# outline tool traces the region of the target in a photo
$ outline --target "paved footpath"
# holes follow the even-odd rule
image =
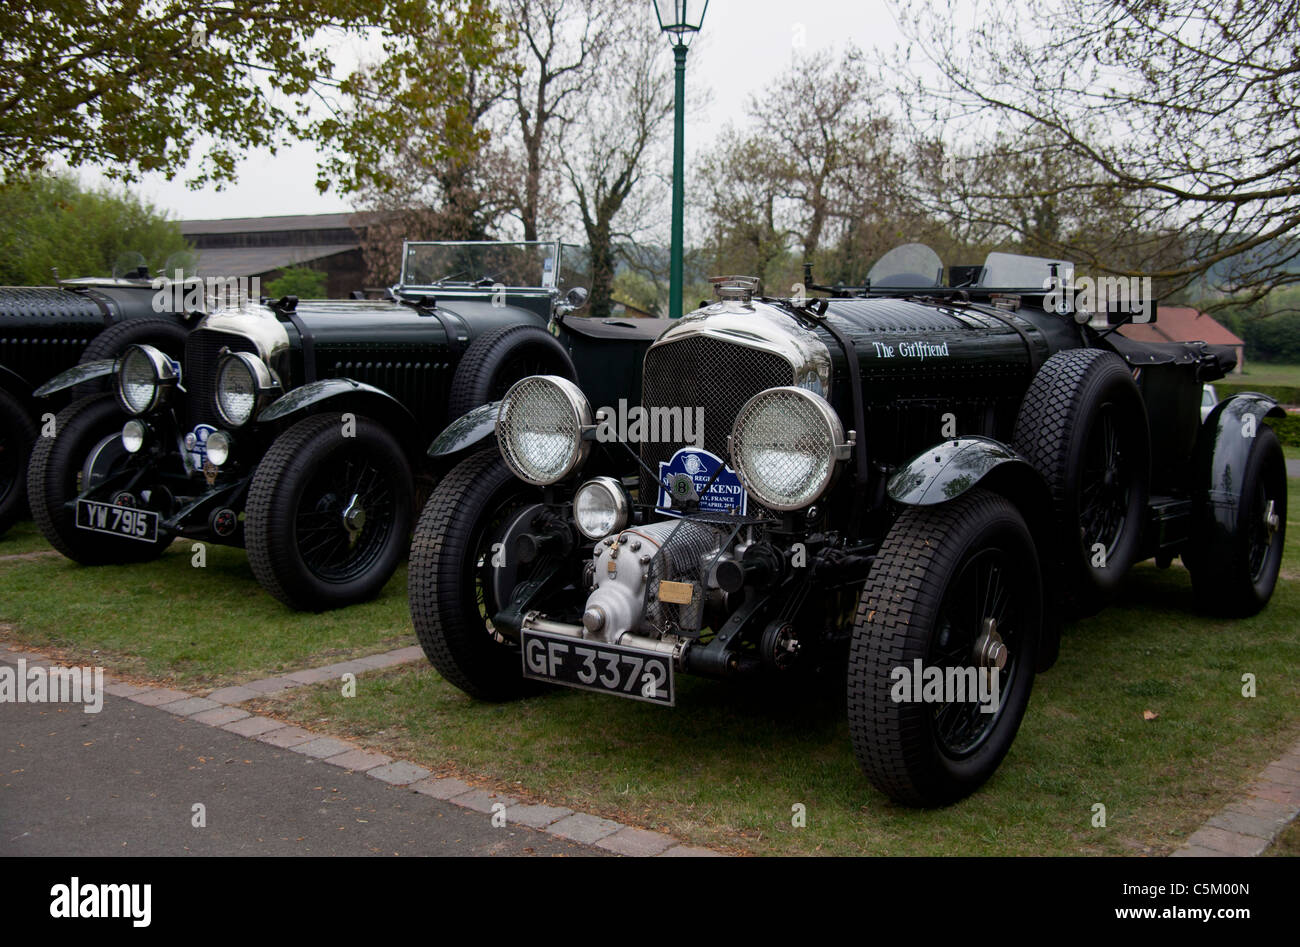
[[[102,711],[86,714],[81,704],[0,703],[0,855],[369,855],[587,855],[708,856],[715,852],[682,845],[671,837],[565,808],[527,804],[352,744],[238,708],[237,704],[350,672],[361,673],[417,659],[418,647],[228,688],[203,696],[107,679]],[[50,664],[41,654],[7,651],[0,645],[0,663]],[[202,806],[203,826],[196,826],[195,804]]]

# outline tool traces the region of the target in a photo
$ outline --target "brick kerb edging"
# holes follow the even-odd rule
[[[550,833],[564,839],[592,845],[616,854],[631,856],[719,856],[723,853],[681,843],[671,836],[562,807],[523,803],[512,797],[476,787],[454,777],[438,777],[424,767],[265,716],[253,714],[234,705],[246,701],[350,673],[360,673],[422,660],[424,655],[417,646],[225,688],[201,697],[170,688],[131,684],[105,672],[105,693],[294,752],[406,789],[490,815],[503,806],[507,822]],[[29,665],[51,665],[50,657],[36,652],[17,652],[0,648],[0,662],[15,664],[21,658]]]

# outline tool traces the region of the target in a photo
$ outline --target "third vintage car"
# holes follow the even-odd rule
[[[404,248],[401,279],[384,300],[245,300],[206,315],[186,340],[183,365],[148,343],[130,346],[119,358],[85,365],[42,386],[47,394],[83,382],[96,373],[112,379],[113,392],[79,399],[57,415],[55,436],[39,439],[29,466],[28,485],[35,520],[56,550],[85,565],[156,558],[177,536],[246,547],[255,576],[268,591],[295,610],[323,610],[366,599],[380,591],[407,552],[418,495],[427,491],[442,464],[458,460],[455,441],[429,457],[428,442],[450,420],[502,395],[512,382],[540,371],[573,381],[606,375],[609,340],[632,339],[624,357],[635,358],[654,334],[644,327],[603,319],[588,332],[573,313],[586,302],[578,248],[551,242],[410,242]]]
[[[881,258],[866,285],[814,299],[756,297],[752,280],[721,280],[718,300],[680,319],[655,342],[644,359],[640,414],[591,400],[565,377],[539,375],[518,381],[497,406],[497,452],[474,453],[447,474],[416,525],[409,575],[412,621],[428,658],[444,677],[474,698],[502,701],[548,682],[667,705],[676,703],[675,676],[795,675],[817,668],[846,668],[848,718],[855,755],[870,782],[897,802],[925,807],[952,803],[988,780],[1013,744],[1036,676],[1057,658],[1062,612],[1088,613],[1108,601],[1133,563],[1149,558],[1166,567],[1181,555],[1201,607],[1232,616],[1248,616],[1266,605],[1278,576],[1286,522],[1286,481],[1279,441],[1265,422],[1279,409],[1264,395],[1238,393],[1199,417],[1202,384],[1222,376],[1234,356],[1201,343],[1141,344],[1112,331],[1132,312],[1071,312],[1077,291],[1060,262],[997,253],[980,266],[954,267],[946,280],[937,254],[911,244]]]

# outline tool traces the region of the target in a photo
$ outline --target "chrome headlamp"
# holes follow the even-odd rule
[[[127,413],[133,415],[143,415],[158,406],[167,391],[176,385],[179,375],[173,362],[167,355],[150,345],[139,344],[128,347],[118,361],[116,384],[117,400]]]
[[[517,477],[535,485],[548,485],[562,480],[581,466],[590,452],[590,442],[585,435],[593,426],[592,410],[585,396],[575,384],[559,376],[542,375],[527,377],[515,383],[507,393],[500,407],[496,424],[496,435],[503,459]]]
[[[747,491],[768,508],[781,511],[800,510],[817,500],[831,485],[838,471],[838,462],[848,458],[855,443],[853,434],[846,440],[842,424],[834,410],[822,397],[806,389],[791,386],[768,389],[752,397],[742,408],[737,417],[728,443],[732,461]]]
[[[278,380],[263,361],[254,354],[243,352],[226,352],[219,363],[215,399],[217,412],[226,423],[235,429],[249,422],[269,395],[279,388]]]
[[[630,501],[621,484],[611,477],[601,476],[587,481],[576,491],[573,501],[574,518],[578,529],[588,539],[599,540],[623,529],[627,524],[630,512]]]

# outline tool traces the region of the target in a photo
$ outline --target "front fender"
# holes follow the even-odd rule
[[[1056,601],[1061,582],[1059,537],[1053,526],[1051,493],[1041,474],[1012,448],[994,439],[981,436],[967,436],[945,441],[930,448],[903,464],[889,479],[887,489],[890,499],[905,506],[932,506],[950,501],[977,487],[983,487],[1006,497],[1021,513],[1034,540],[1042,572],[1044,602]],[[1059,653],[1061,627],[1058,612],[1045,608],[1037,671],[1045,671],[1054,663]]]
[[[488,438],[493,436],[501,402],[497,401],[478,406],[452,422],[438,435],[428,449],[428,456],[435,458],[450,456],[477,445]]]
[[[968,436],[945,441],[917,455],[905,463],[890,477],[887,487],[889,497],[896,502],[908,506],[929,506],[953,500],[981,483],[994,470],[1007,464],[1018,465],[1037,475],[1030,464],[1009,447],[991,438],[979,436]]]
[[[33,393],[33,397],[42,398],[85,382],[115,373],[117,363],[115,359],[101,359],[75,365],[55,376],[37,388]]]
[[[258,424],[270,423],[302,417],[326,409],[364,414],[389,427],[409,453],[419,450],[415,442],[418,426],[415,416],[392,395],[371,385],[346,378],[330,378],[316,381],[294,389],[272,402],[257,417]]]
[[[1265,419],[1284,417],[1285,413],[1271,397],[1257,392],[1240,392],[1217,403],[1202,423],[1197,439],[1195,459],[1197,519],[1204,535],[1225,539],[1233,534],[1236,528],[1244,473],[1258,429]]]

